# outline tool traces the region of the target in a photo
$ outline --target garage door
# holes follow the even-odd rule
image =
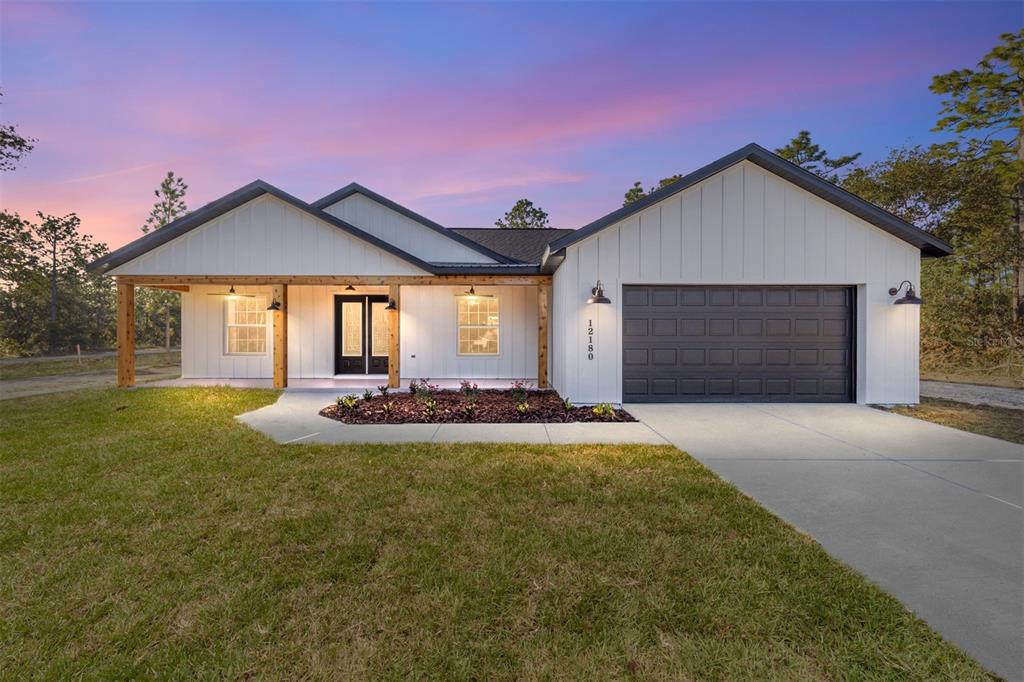
[[[849,287],[804,286],[738,287],[670,286],[626,286],[623,291],[623,402],[850,402],[853,397],[853,330],[854,290]]]

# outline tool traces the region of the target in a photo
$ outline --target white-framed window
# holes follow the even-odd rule
[[[268,323],[267,300],[265,296],[227,298],[225,302],[225,353],[231,355],[260,355],[267,353],[267,327]]]
[[[499,354],[499,300],[495,297],[484,297],[466,296],[457,298],[457,350],[459,355],[488,355],[493,356]]]

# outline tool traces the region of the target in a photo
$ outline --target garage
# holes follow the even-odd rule
[[[854,288],[843,286],[699,286],[623,285],[622,358],[623,402],[853,402]]]

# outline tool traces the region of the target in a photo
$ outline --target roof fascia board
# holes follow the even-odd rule
[[[751,143],[628,205],[614,211],[566,236],[552,242],[550,246],[552,251],[563,249],[584,239],[712,176],[738,163],[747,160],[907,242],[917,247],[927,256],[941,257],[952,253],[952,247],[944,241],[917,227],[757,145]]]
[[[412,264],[428,273],[435,274],[435,269],[431,264],[384,241],[261,180],[257,180],[184,216],[94,261],[87,266],[88,271],[102,274],[142,255],[258,197],[268,194],[297,208],[353,236]]]
[[[499,263],[514,264],[520,262],[498,253],[423,216],[392,200],[356,183],[350,184],[312,203],[313,207],[324,210],[328,207],[341,201],[356,193],[360,194],[464,246],[495,260]]]

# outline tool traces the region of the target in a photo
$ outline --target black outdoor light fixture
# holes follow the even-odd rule
[[[602,281],[598,280],[595,287],[592,288],[591,295],[586,302],[589,304],[610,304],[611,302],[609,298],[604,294]]]
[[[268,311],[281,311],[281,305],[278,300],[274,299],[266,309]]]
[[[355,291],[355,287],[350,283],[345,288],[346,291]]]
[[[905,295],[892,302],[895,304],[904,304],[921,305],[924,301],[916,295],[914,286],[909,280],[904,280],[897,288],[890,288],[888,292],[890,296],[897,296],[906,284],[907,290]]]
[[[389,299],[388,305],[386,306],[385,310],[390,311],[397,311],[397,305],[394,299]]]

